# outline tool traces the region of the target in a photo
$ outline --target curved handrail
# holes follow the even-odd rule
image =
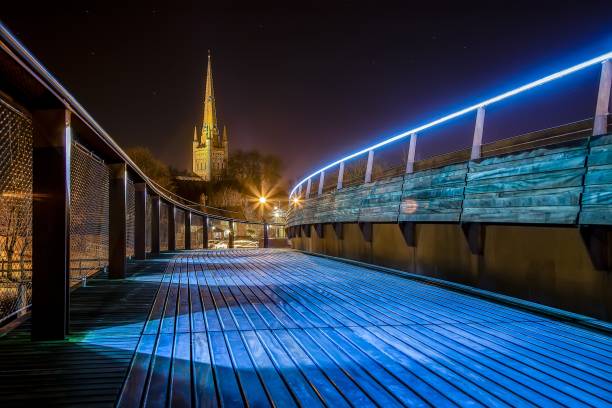
[[[475,104],[422,125],[416,127],[384,140],[378,143],[364,148],[331,163],[317,170],[306,177],[294,186],[289,194],[290,200],[298,188],[313,177],[329,169],[346,161],[362,155],[386,145],[449,121],[450,120],[493,104],[502,100],[547,83],[566,76],[586,68],[612,59],[612,51],[603,54],[578,64],[526,84]]]
[[[137,174],[155,194],[160,196],[167,202],[180,209],[213,219],[243,223],[276,225],[280,226],[283,224],[268,223],[260,221],[253,221],[207,213],[191,207],[179,201],[175,197],[188,201],[175,194],[169,195],[164,188],[160,186],[147,176],[85,109],[32,54],[10,31],[4,24],[0,21],[0,47],[34,78],[61,102],[71,113],[75,115],[87,126],[91,129],[98,138],[102,141],[118,156],[124,161],[131,171]]]

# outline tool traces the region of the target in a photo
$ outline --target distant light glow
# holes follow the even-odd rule
[[[298,187],[313,177],[330,168],[343,162],[359,156],[368,152],[404,138],[414,133],[418,133],[478,109],[510,97],[581,70],[601,62],[612,59],[612,51],[609,52],[547,76],[519,87],[483,101],[447,115],[433,121],[409,130],[394,136],[374,145],[367,147],[333,162],[314,172],[300,181],[291,191],[289,197],[293,196]]]
[[[258,198],[258,200],[260,204],[265,204],[267,200],[266,197],[262,196]]]

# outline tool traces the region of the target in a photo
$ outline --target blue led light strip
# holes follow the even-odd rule
[[[334,166],[378,148],[404,138],[414,133],[418,133],[424,130],[435,126],[476,110],[481,107],[487,106],[523,92],[568,75],[601,62],[612,59],[612,51],[596,57],[560,71],[514,89],[445,116],[428,123],[406,131],[394,136],[374,145],[362,149],[329,164],[306,177],[293,187],[290,193],[291,198],[300,185],[301,185],[309,179]]]

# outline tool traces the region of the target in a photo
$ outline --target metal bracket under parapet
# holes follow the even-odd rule
[[[338,239],[343,239],[343,223],[338,222],[334,222],[333,225],[334,231],[337,238]]]
[[[603,271],[611,271],[612,269],[611,261],[612,243],[612,228],[609,226],[598,226],[593,225],[589,226],[580,226],[580,234],[584,243],[594,268]]]
[[[473,255],[484,255],[485,238],[485,234],[486,230],[485,224],[479,223],[462,223],[461,227],[468,244],[470,251]]]
[[[305,224],[301,226],[302,234],[304,236],[308,238],[312,237],[311,236],[311,231],[310,224]]]
[[[363,223],[358,223],[360,229],[362,233],[363,237],[366,242],[372,242],[373,232],[373,223],[369,222],[361,222]]]
[[[399,222],[398,225],[402,234],[407,245],[411,247],[416,247],[416,223],[412,222]]]
[[[324,224],[320,223],[314,225],[316,234],[317,234],[318,238],[324,238]]]

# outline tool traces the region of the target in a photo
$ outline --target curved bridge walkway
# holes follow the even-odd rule
[[[189,406],[238,406],[242,405],[263,406],[386,406],[609,406],[612,402],[612,341],[605,335],[477,298],[381,272],[287,250],[190,251],[177,256],[168,264],[149,317],[146,321],[118,403],[122,406]]]
[[[28,321],[0,340],[0,406],[227,406],[382,406],[612,406],[612,339],[604,334],[475,297],[393,275],[289,250],[221,250],[217,251],[188,251],[132,263],[127,279],[113,281],[102,275],[72,293],[71,336],[63,341],[30,342]]]

